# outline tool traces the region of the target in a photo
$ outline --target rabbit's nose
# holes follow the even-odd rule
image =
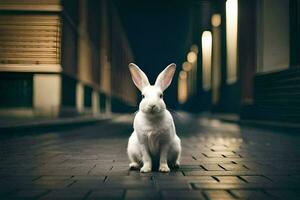
[[[157,106],[153,105],[149,105],[150,109],[153,110],[155,110],[153,109]]]

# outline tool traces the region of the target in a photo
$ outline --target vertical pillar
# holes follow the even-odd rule
[[[87,30],[87,1],[83,0],[78,1],[80,5],[79,16],[79,32],[78,53],[78,76],[80,80],[85,82],[86,83],[92,83],[92,65],[91,60],[92,62],[91,55],[91,50],[89,36]]]
[[[220,94],[221,74],[221,32],[220,28],[221,20],[221,15],[219,14],[214,14],[212,17],[212,33],[213,41],[212,46],[213,44],[212,51],[212,99],[212,103],[216,106],[219,102]]]
[[[100,112],[99,107],[99,95],[97,90],[93,90],[92,95],[92,111],[93,115],[95,115],[99,113]]]
[[[35,74],[33,78],[33,106],[36,114],[40,116],[47,116],[56,117],[60,114],[59,113],[61,102],[61,76],[58,74]]]
[[[84,88],[82,83],[77,83],[76,88],[76,108],[78,113],[82,113],[84,110]]]

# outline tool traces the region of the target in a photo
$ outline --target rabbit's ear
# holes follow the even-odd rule
[[[137,88],[141,91],[143,90],[143,88],[149,85],[150,85],[147,77],[143,71],[136,65],[134,63],[130,63],[129,65],[129,69],[131,74],[132,79]]]
[[[176,68],[176,64],[172,63],[173,64],[168,65],[158,76],[154,85],[158,87],[163,91],[168,88],[171,83],[173,77],[175,73]]]

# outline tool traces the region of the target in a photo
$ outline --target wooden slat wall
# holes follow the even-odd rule
[[[1,0],[0,3],[0,8],[1,10],[12,11],[10,10],[19,11],[54,11],[54,12],[58,11],[62,11],[61,0]]]
[[[44,15],[30,14],[0,14],[0,64],[60,64],[60,36],[61,32],[60,19],[59,15],[51,14]]]
[[[132,82],[130,74],[128,68],[128,64],[133,61],[133,55],[129,43],[125,34],[126,34],[122,26],[120,18],[115,7],[112,7],[111,26],[111,36],[110,34],[111,42],[111,84],[112,96],[119,98],[122,102],[127,104],[131,106],[136,106],[137,89]]]
[[[62,0],[1,0],[1,5],[60,5],[60,1]]]
[[[264,120],[282,121],[299,123],[300,121],[300,68],[296,68],[270,74],[256,75],[255,80],[254,102],[255,108],[253,109],[255,118],[258,118]]]

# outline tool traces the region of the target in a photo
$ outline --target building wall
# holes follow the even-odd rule
[[[222,22],[220,27],[221,35],[221,79],[219,103],[213,107],[213,111],[220,112],[234,113],[240,116],[244,120],[276,121],[283,123],[300,123],[299,97],[300,89],[299,80],[300,76],[299,72],[300,66],[299,60],[300,36],[299,32],[300,4],[298,0],[258,0],[254,1],[238,0],[238,46],[236,49],[238,53],[237,64],[237,81],[233,84],[227,84],[228,56],[227,52],[228,48],[226,41],[227,27],[225,4],[228,1],[221,1],[215,0],[213,4],[213,13],[220,13]],[[199,101],[203,101],[208,98],[203,95],[199,97]],[[215,53],[213,50],[213,64]]]
[[[269,72],[281,70],[289,68],[290,51],[289,24],[290,17],[289,19],[289,0],[263,0],[257,2],[258,10],[257,9],[258,15],[257,49],[258,56],[257,59],[257,72]]]
[[[256,72],[253,76],[253,80],[252,89],[253,91],[251,104],[246,105],[242,105],[241,115],[242,119],[251,119],[265,121],[277,121],[281,123],[300,123],[299,96],[299,80],[300,76],[299,69],[299,64],[296,59],[292,63],[291,60],[300,46],[299,41],[297,45],[298,37],[291,33],[292,30],[297,30],[298,23],[296,19],[300,17],[299,1],[290,0],[290,1],[281,0],[271,1],[265,0],[263,1],[257,1],[257,14],[255,15],[257,22],[257,31],[255,32],[257,40],[256,45],[250,48],[250,52],[255,52],[255,56],[250,59],[250,63],[257,58],[256,67]],[[248,13],[249,17],[254,13]]]
[[[122,112],[133,111],[133,109],[136,104],[137,95],[137,91],[136,87],[132,84],[132,80],[129,74],[128,63],[133,62],[133,55],[128,41],[125,33],[121,25],[120,19],[117,13],[117,9],[113,8],[112,10],[111,27],[111,38],[116,38],[111,40],[111,63],[110,61],[111,67],[111,85],[112,107],[113,111],[117,112],[122,111]],[[121,36],[120,33],[124,33]]]
[[[0,100],[0,104],[4,105],[0,111],[0,114],[8,114],[33,115],[37,113],[49,113],[49,115],[57,115],[58,111],[58,106],[60,99],[52,96],[51,92],[55,92],[55,95],[59,95],[60,76],[58,74],[62,72],[61,63],[61,45],[60,41],[61,33],[61,19],[59,13],[63,10],[59,1],[55,0],[45,1],[42,5],[37,1],[32,0],[26,1],[7,1],[5,0],[0,2],[0,8],[1,12],[0,17],[0,73],[3,78],[1,81],[1,90],[2,96]],[[47,89],[52,89],[50,93],[46,93],[39,87],[43,85]],[[49,77],[42,74],[51,74],[51,82],[49,82]],[[48,95],[49,99],[45,99]]]
[[[0,115],[39,116],[50,116],[54,117],[65,116],[71,116],[81,114],[90,114],[109,113],[112,96],[127,105],[132,105],[136,104],[135,88],[127,84],[130,77],[127,66],[129,62],[133,61],[133,56],[127,39],[112,2],[107,0],[96,1],[90,0],[49,0],[41,2],[34,0],[23,1],[17,0],[7,1],[0,1],[0,80],[0,92],[1,96],[0,103]],[[112,86],[111,81],[118,81],[122,87]]]

